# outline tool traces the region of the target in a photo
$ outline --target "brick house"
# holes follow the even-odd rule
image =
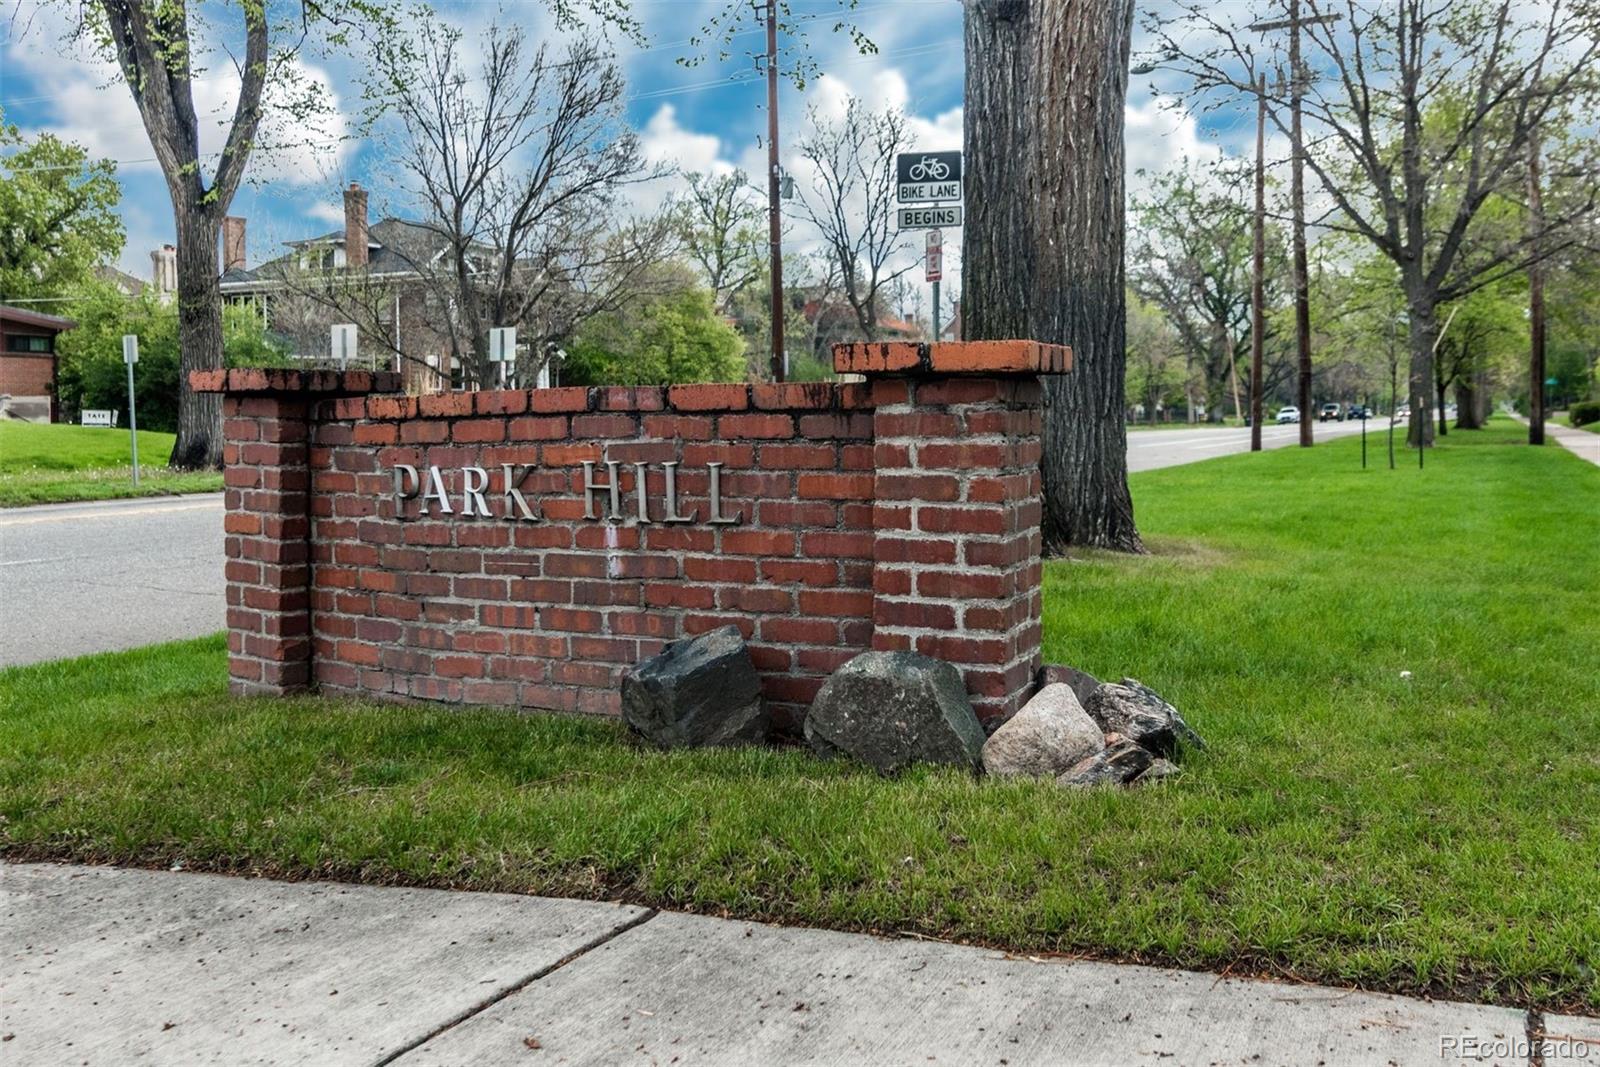
[[[247,262],[246,219],[233,216],[224,219],[221,291],[224,302],[258,307],[267,328],[299,358],[314,365],[328,362],[332,324],[360,319],[359,363],[368,368],[402,372],[408,393],[435,392],[455,387],[449,338],[433,327],[440,313],[416,265],[433,262],[446,252],[447,240],[427,226],[393,217],[368,224],[367,192],[354,181],[343,193],[345,224],[341,229],[287,243],[288,252],[250,269]],[[318,288],[330,293],[343,285],[346,303],[360,305],[361,315],[335,309],[335,301],[315,297]]]
[[[0,304],[0,411],[7,417],[36,422],[55,422],[58,416],[56,389],[57,366],[56,339],[59,333],[76,327],[74,320]]]

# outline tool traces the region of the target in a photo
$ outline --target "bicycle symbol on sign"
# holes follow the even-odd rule
[[[909,169],[909,176],[912,181],[939,181],[945,179],[950,171],[949,165],[933,156],[924,156],[921,161],[912,165]]]

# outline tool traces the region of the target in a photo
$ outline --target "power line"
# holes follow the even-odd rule
[[[716,89],[755,82],[760,78],[754,71],[742,71],[723,78],[631,94],[621,98],[624,103]],[[882,52],[839,64],[839,66],[854,66],[883,59],[912,57],[947,50],[948,44],[938,43]],[[83,166],[107,161],[103,160],[86,160],[85,164],[73,165],[63,164],[7,168],[11,174],[80,170]],[[134,159],[114,160],[108,161],[119,167],[160,162],[155,156]],[[269,153],[303,147],[304,143],[258,146],[255,151]],[[204,154],[198,158],[208,162],[220,158],[223,153],[219,151]],[[0,166],[4,166],[4,161],[0,158]]]

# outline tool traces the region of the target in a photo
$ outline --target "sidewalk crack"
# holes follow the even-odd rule
[[[640,914],[616,926],[592,939],[550,965],[540,969],[472,1006],[419,1037],[399,1047],[375,1061],[372,1067],[384,1067],[501,1001],[631,930],[659,915],[658,909],[647,909]]]

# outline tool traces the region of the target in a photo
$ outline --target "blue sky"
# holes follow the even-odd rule
[[[958,0],[864,0],[848,15],[880,49],[877,55],[860,56],[847,35],[831,30],[842,9],[830,0],[795,0],[796,19],[807,21],[804,39],[787,41],[789,62],[803,49],[824,73],[802,93],[785,82],[780,109],[786,153],[806,128],[808,108],[835,114],[853,94],[876,106],[895,105],[908,113],[918,149],[960,148],[962,115],[962,7]],[[149,251],[172,238],[170,203],[128,91],[105,62],[61,40],[73,7],[21,0],[14,16],[0,23],[0,109],[25,131],[52,130],[119,162],[128,242],[120,265],[137,276],[149,277]],[[730,60],[685,68],[678,59],[693,52],[686,43],[721,0],[640,0],[634,6],[649,38],[643,47],[612,38],[629,86],[628,117],[651,157],[689,169],[709,170],[740,166],[759,176],[764,166],[764,82],[754,75],[747,51],[763,47],[754,22],[732,43]],[[231,210],[248,219],[251,264],[275,254],[282,242],[335,228],[342,218],[338,189],[352,178],[373,189],[372,215],[409,212],[388,181],[383,144],[348,137],[359,102],[360,54],[305,51],[298,60],[350,122],[336,116],[321,134],[322,144],[256,158]],[[1213,157],[1220,149],[1197,123],[1165,109],[1138,77],[1128,99],[1128,169],[1159,168],[1181,156]],[[496,19],[519,22],[536,41],[554,32],[544,3],[522,2],[441,4],[439,11],[473,38]],[[197,107],[214,122],[230,113],[234,82],[219,62],[197,87]],[[1250,135],[1232,114],[1207,119],[1229,148]],[[959,272],[959,258],[949,249],[946,270]]]

